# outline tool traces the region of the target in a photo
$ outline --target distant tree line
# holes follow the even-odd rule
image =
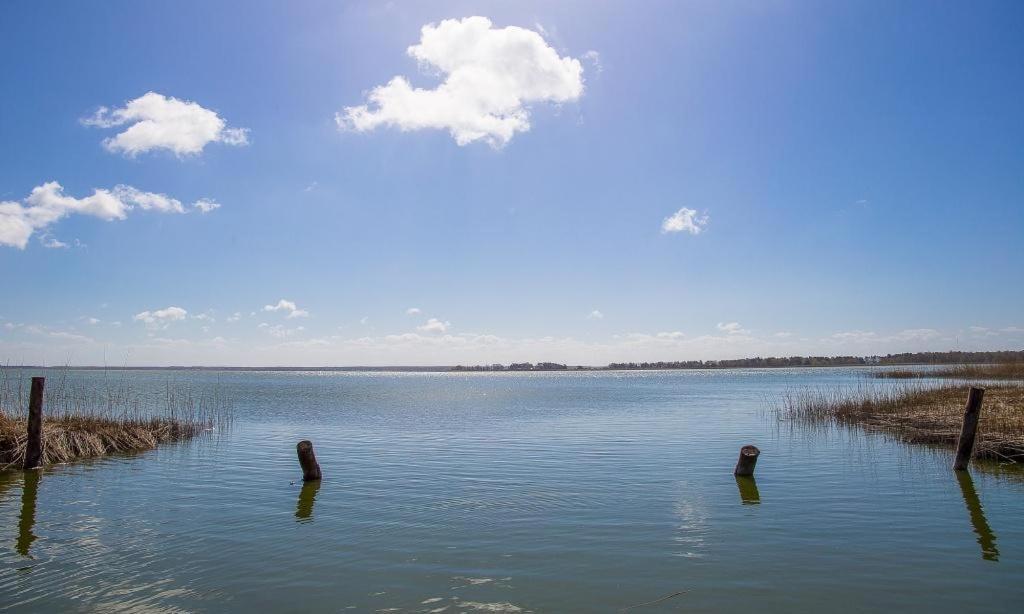
[[[987,364],[1024,362],[1024,351],[998,351],[976,352],[948,351],[950,352],[926,352],[891,354],[878,358],[878,364],[894,365],[905,364]]]
[[[889,354],[884,356],[807,356],[751,358],[724,360],[628,363],[611,363],[607,368],[616,370],[641,369],[689,369],[734,368],[809,367],[834,366],[902,365],[923,364],[970,364],[1019,362],[1024,361],[1024,351],[963,352],[959,351],[948,352],[928,352]]]
[[[473,366],[467,366],[459,365],[452,368],[451,371],[555,371],[575,369],[581,369],[585,367],[570,367],[565,364],[549,362],[531,363],[526,362],[522,363],[513,363],[507,366],[501,364],[497,364]]]
[[[602,369],[615,370],[694,369],[756,368],[892,365],[931,364],[982,364],[1024,362],[1024,351],[1005,351],[973,352],[952,351],[948,352],[925,352],[890,354],[883,356],[816,356],[762,357],[722,360],[706,360],[611,363]],[[593,368],[549,362],[531,363],[526,362],[507,365],[497,364],[473,366],[454,366],[451,371],[541,371],[588,370]]]

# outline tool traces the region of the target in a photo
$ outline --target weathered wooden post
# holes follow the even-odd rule
[[[318,480],[322,478],[321,470],[314,453],[312,443],[308,440],[302,440],[297,445],[297,453],[300,465],[303,471],[303,481],[307,481]]]
[[[961,433],[957,445],[957,449],[953,469],[958,471],[967,470],[970,461],[976,437],[980,414],[985,389],[980,387],[971,387],[969,393],[964,415]]]
[[[35,469],[41,465],[42,457],[42,417],[45,377],[32,377],[31,386],[27,432],[27,441],[24,465],[24,469]]]
[[[745,505],[760,504],[760,500],[759,491],[754,477],[750,476],[737,476],[735,477],[741,498],[741,503]]]
[[[734,471],[734,476],[753,476],[754,471],[760,452],[758,448],[752,445],[746,445],[741,448],[738,461]]]

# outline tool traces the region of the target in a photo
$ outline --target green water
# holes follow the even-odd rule
[[[780,422],[764,407],[772,395],[798,388],[865,385],[863,369],[535,373],[531,374],[139,372],[122,373],[136,390],[160,391],[168,380],[187,382],[198,390],[215,388],[234,402],[234,425],[226,431],[144,454],[0,475],[0,607],[16,611],[246,611],[556,612],[765,611],[1023,611],[1024,592],[1024,478],[994,467],[956,476],[950,469],[951,451],[909,446],[877,434]],[[302,485],[294,451],[299,439],[312,439],[325,477],[321,484]],[[754,480],[731,475],[740,446],[749,442],[762,449]],[[74,372],[71,377],[96,384],[112,374]]]

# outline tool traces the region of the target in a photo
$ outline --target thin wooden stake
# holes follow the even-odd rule
[[[322,478],[321,470],[314,453],[312,443],[306,439],[297,443],[297,452],[300,465],[303,471],[303,481],[307,481],[318,480]]]
[[[31,386],[27,434],[27,441],[24,465],[24,470],[35,469],[41,465],[42,457],[42,417],[45,377],[32,377]]]
[[[953,469],[958,471],[967,470],[971,457],[976,437],[982,403],[985,389],[980,387],[971,387],[969,393],[964,415],[962,430],[958,441],[956,454]]]
[[[760,451],[758,448],[752,445],[746,445],[741,448],[738,461],[734,471],[734,476],[753,476],[754,471]]]

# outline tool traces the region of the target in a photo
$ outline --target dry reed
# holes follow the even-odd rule
[[[190,384],[166,382],[162,392],[143,393],[134,389],[126,376],[90,383],[72,381],[66,371],[48,374],[44,405],[43,436],[43,464],[67,463],[77,459],[148,450],[164,443],[184,440],[212,430],[225,428],[231,421],[230,406],[217,390],[197,392]],[[23,464],[27,440],[27,417],[28,393],[27,378],[19,371],[0,368],[0,470]]]
[[[945,367],[939,369],[925,370],[896,369],[875,371],[872,377],[887,379],[941,378],[948,379],[981,380],[1024,380],[1024,362],[1013,362],[1015,363],[991,364],[968,364]]]
[[[808,390],[781,395],[775,409],[783,418],[859,426],[892,434],[907,442],[954,446],[960,433],[968,386],[949,384],[933,387],[915,384],[885,387],[860,386],[851,390],[843,388]],[[974,457],[1017,463],[1024,463],[1024,386],[1009,384],[988,387],[985,394],[978,436],[974,451]]]

